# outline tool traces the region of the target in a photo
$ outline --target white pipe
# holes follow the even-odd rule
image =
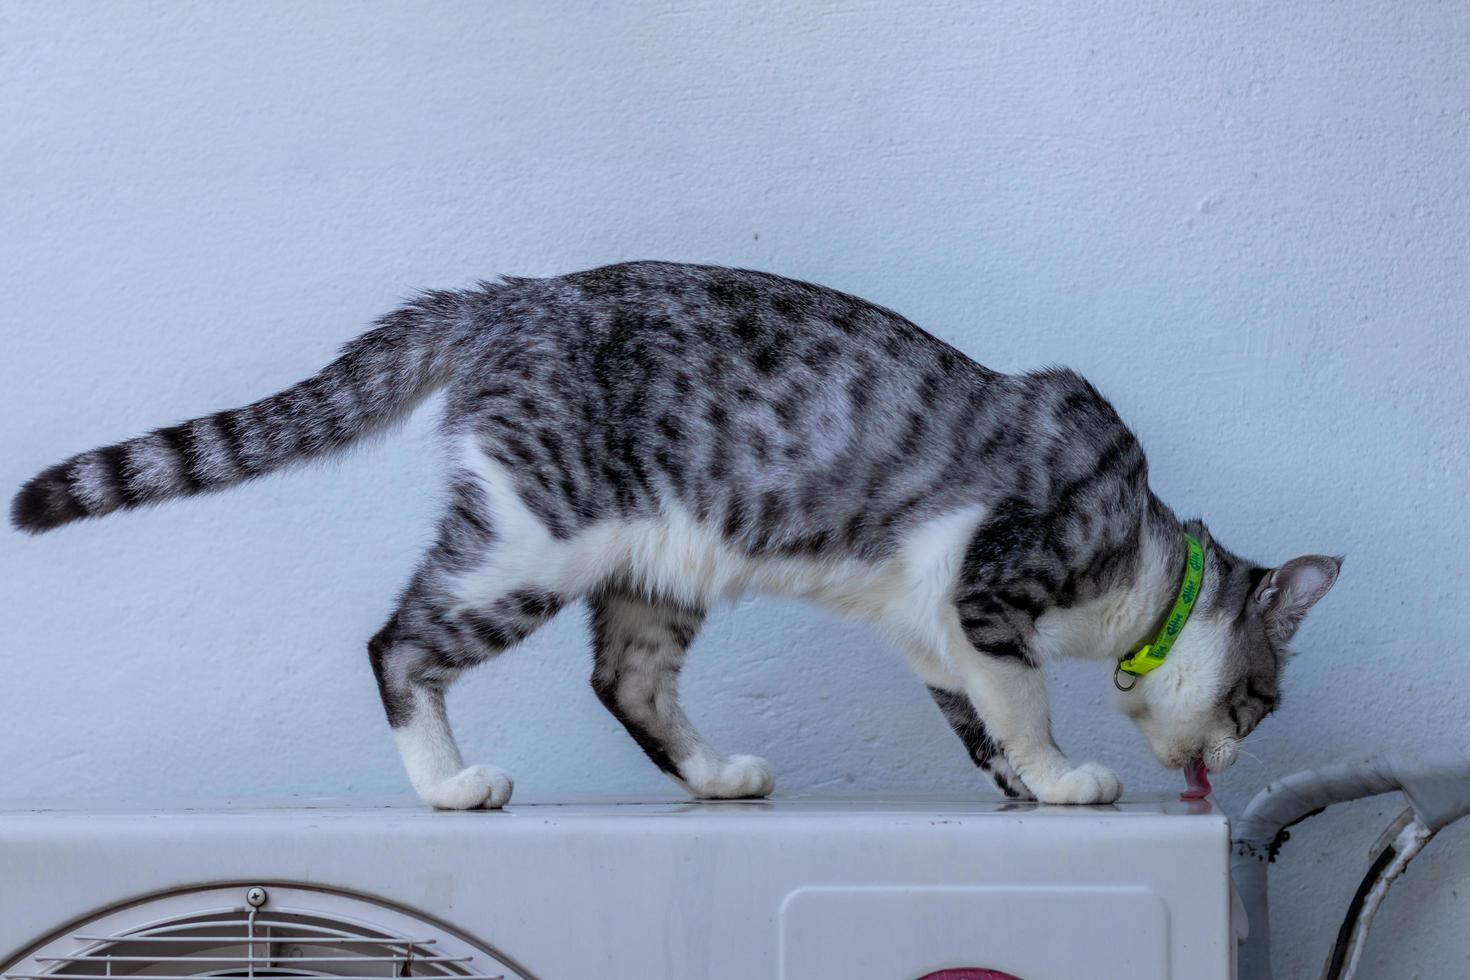
[[[1411,758],[1376,756],[1357,762],[1341,763],[1287,776],[1270,784],[1257,795],[1234,825],[1232,877],[1246,912],[1249,936],[1241,950],[1239,980],[1271,980],[1268,878],[1268,866],[1287,839],[1286,829],[1333,804],[1402,789],[1413,810],[1417,825],[1430,833],[1470,813],[1470,751],[1460,748]],[[1366,935],[1367,923],[1360,918],[1353,931]]]

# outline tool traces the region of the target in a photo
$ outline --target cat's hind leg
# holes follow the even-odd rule
[[[394,615],[369,643],[370,658],[382,699],[412,786],[428,804],[443,809],[498,808],[509,799],[513,785],[509,775],[494,766],[465,766],[447,717],[444,693],[460,671],[495,656],[527,637],[561,608],[565,600],[553,586],[539,582],[508,555],[507,539],[514,529],[492,529],[484,499],[472,483],[455,484],[456,502],[440,526],[439,537],[404,594]]]
[[[600,699],[656,765],[698,798],[717,799],[765,797],[775,785],[771,766],[764,760],[750,755],[723,756],[708,744],[685,716],[678,702],[678,676],[688,647],[703,620],[703,611],[667,602],[658,602],[624,591],[606,591],[589,598],[595,653],[593,687]]]
[[[370,643],[369,649],[388,716],[409,780],[420,797],[433,807],[443,809],[499,808],[507,802],[514,786],[507,772],[488,765],[465,766],[448,720],[445,702],[445,689],[453,674],[432,664],[437,655],[418,642],[397,635],[396,615]]]
[[[553,615],[562,603],[555,595],[531,588],[513,590],[483,606],[455,610],[423,585],[421,576],[411,585],[394,616],[369,644],[370,657],[389,720],[411,784],[426,803],[442,809],[499,808],[509,799],[513,785],[509,775],[496,767],[484,765],[465,766],[447,717],[444,693],[461,670],[494,656],[523,639]]]

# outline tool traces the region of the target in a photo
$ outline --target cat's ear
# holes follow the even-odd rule
[[[1316,555],[1295,558],[1266,572],[1249,600],[1253,614],[1261,616],[1271,637],[1278,642],[1285,643],[1294,635],[1306,613],[1329,591],[1336,580],[1342,564],[1342,558]]]

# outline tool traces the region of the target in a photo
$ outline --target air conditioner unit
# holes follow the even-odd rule
[[[1008,975],[1028,980],[1228,980],[1233,954],[1227,821],[1207,803],[1155,802],[1084,808],[977,802],[777,802],[514,805],[501,812],[438,813],[415,806],[155,809],[11,810],[0,814],[0,973],[8,980],[173,980],[180,977],[438,978],[535,980],[908,980]]]

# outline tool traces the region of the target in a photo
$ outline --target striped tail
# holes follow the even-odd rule
[[[11,523],[19,530],[37,534],[71,522],[178,497],[219,490],[338,450],[405,417],[417,404],[451,377],[457,340],[466,336],[472,294],[433,292],[380,319],[373,329],[344,346],[339,357],[316,375],[281,392],[247,405],[160,429],[131,440],[75,456],[38,474],[19,491],[12,502]]]

